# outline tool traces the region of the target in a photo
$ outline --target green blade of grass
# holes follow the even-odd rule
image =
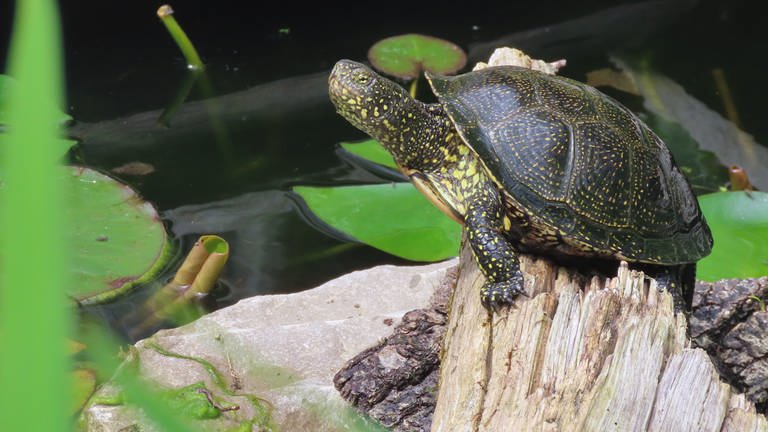
[[[0,431],[62,431],[70,429],[71,387],[65,340],[69,333],[71,323],[64,293],[68,284],[62,234],[68,224],[61,218],[62,207],[60,186],[57,182],[61,144],[56,134],[59,115],[54,108],[62,105],[62,69],[58,12],[53,0],[17,1],[9,60],[9,74],[19,82],[5,100],[3,109],[8,113],[8,131],[0,135],[0,191],[0,229],[5,230],[3,250],[0,260],[0,378]]]

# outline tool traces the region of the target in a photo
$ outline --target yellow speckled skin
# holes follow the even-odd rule
[[[583,83],[511,66],[493,67],[453,77],[427,76],[440,104],[425,104],[411,98],[405,90],[361,64],[343,59],[334,68],[329,79],[329,94],[340,115],[387,147],[401,168],[438,207],[464,224],[473,252],[487,280],[480,295],[484,306],[492,308],[511,303],[522,290],[517,251],[560,257],[595,258],[605,260],[621,259],[658,266],[660,282],[672,291],[678,305],[682,305],[681,284],[691,291],[695,261],[711,252],[712,238],[697,202],[663,142],[633,114],[612,99]]]

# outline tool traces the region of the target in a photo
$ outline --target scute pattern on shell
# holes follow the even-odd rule
[[[711,249],[711,236],[691,189],[663,142],[635,115],[610,97],[580,82],[512,66],[499,66],[453,77],[429,77],[432,87],[463,139],[479,156],[499,186],[531,215],[556,228],[563,238],[571,238],[599,251],[607,251],[628,260],[665,264],[693,262],[707,255]]]

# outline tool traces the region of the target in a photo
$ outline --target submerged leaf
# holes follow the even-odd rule
[[[374,140],[367,140],[353,143],[344,142],[340,143],[336,150],[338,157],[358,167],[387,181],[398,182],[407,182],[408,178],[400,171],[390,153],[386,151],[382,145]]]
[[[335,187],[295,187],[294,191],[302,197],[311,211],[325,223],[359,241],[394,255],[414,261],[437,261],[458,255],[462,227],[434,207],[429,201],[409,183],[388,184]]]
[[[670,151],[691,185],[695,195],[716,192],[728,182],[728,169],[720,161],[714,153],[701,149],[697,142],[692,138],[690,134],[677,123],[656,114],[650,113],[644,119],[648,125],[667,145]]]
[[[368,52],[368,58],[376,69],[385,73],[404,79],[413,79],[419,77],[422,71],[428,71],[440,74],[453,74],[465,66],[467,60],[464,51],[456,45],[448,41],[433,37],[417,34],[405,34],[384,39],[373,45]]]
[[[707,281],[714,281],[725,278],[741,278],[756,277],[768,275],[768,194],[761,192],[721,192],[701,196],[699,200],[702,210],[711,229],[714,239],[713,252],[698,263],[696,278]]]
[[[398,169],[398,168],[391,154],[377,141],[372,139],[368,139],[360,142],[350,143],[352,142],[344,142],[340,143],[341,147],[346,151],[366,160],[391,168]]]

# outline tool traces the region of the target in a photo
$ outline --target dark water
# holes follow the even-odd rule
[[[470,64],[487,58],[486,45],[511,34],[516,45],[535,57],[547,59],[568,58],[569,65],[561,74],[584,81],[586,71],[610,66],[607,54],[619,50],[649,57],[652,67],[683,85],[687,91],[715,111],[724,112],[721,97],[712,79],[712,68],[723,68],[739,111],[742,127],[759,142],[768,143],[768,124],[764,121],[766,96],[765,75],[766,17],[747,1],[567,2],[562,1],[512,2],[491,6],[461,2],[334,3],[307,10],[293,2],[275,2],[268,5],[233,1],[186,1],[171,5],[207,65],[208,91],[197,85],[166,129],[155,126],[156,117],[174,99],[188,74],[180,54],[155,15],[159,2],[64,1],[60,2],[64,34],[68,111],[76,120],[71,133],[83,140],[75,158],[104,171],[134,160],[152,164],[158,171],[147,176],[122,176],[162,212],[183,253],[200,234],[219,234],[231,243],[231,256],[213,307],[222,307],[252,295],[301,291],[348,272],[378,264],[406,262],[363,245],[348,245],[308,226],[286,193],[294,185],[382,182],[377,177],[340,159],[335,152],[338,141],[360,139],[364,136],[336,115],[326,95],[325,77],[337,59],[364,60],[368,47],[381,38],[412,31],[449,39],[469,51]],[[151,286],[117,303],[89,310],[95,318],[112,323],[132,311]],[[0,36],[6,41],[11,17],[11,5],[3,4],[0,19]],[[597,18],[574,27],[559,24],[591,14]],[[120,325],[114,325],[129,338],[141,336]]]

